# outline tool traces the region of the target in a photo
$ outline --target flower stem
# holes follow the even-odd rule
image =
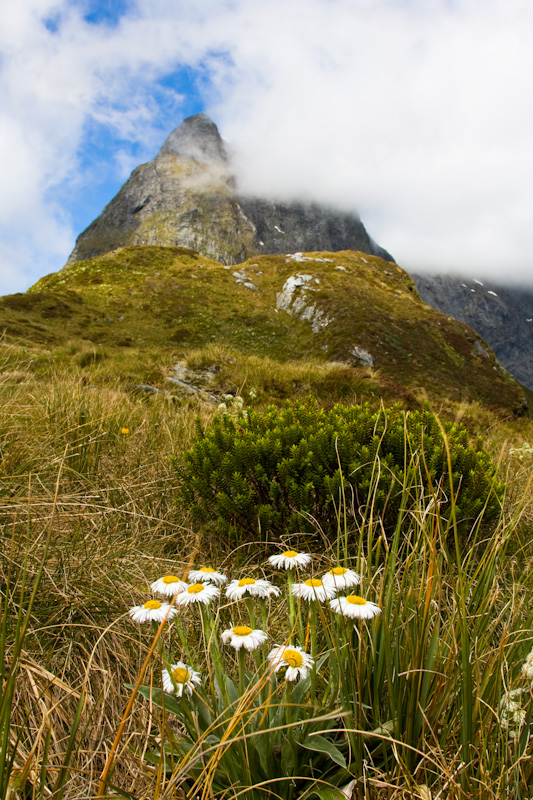
[[[214,667],[216,680],[218,684],[220,692],[225,701],[227,701],[225,679],[221,655],[213,626],[213,621],[209,611],[203,604],[199,603],[207,658],[207,665],[209,673],[213,703],[216,701],[216,693],[211,668],[211,662]]]
[[[239,670],[239,695],[241,699],[244,694],[245,682],[245,664],[246,652],[244,647],[242,647],[238,650]]]
[[[249,596],[245,596],[245,603],[249,614],[250,624],[253,629],[256,629],[255,611],[252,598]]]
[[[293,569],[288,569],[287,572],[288,594],[289,606],[289,643],[292,643],[292,639],[294,635],[295,631],[295,614],[294,595],[292,594],[293,578]]]
[[[311,631],[311,655],[315,663],[315,664],[311,672],[311,698],[314,705],[316,705],[316,668],[317,646],[317,610],[316,606],[318,601],[310,601],[310,613],[311,617],[310,621]]]

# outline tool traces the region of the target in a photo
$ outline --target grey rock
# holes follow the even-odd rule
[[[160,150],[159,156],[172,155],[182,158],[192,159],[201,163],[210,164],[219,163],[223,165],[227,165],[228,157],[217,127],[205,113],[200,113],[187,119],[169,135]]]
[[[374,366],[374,358],[369,352],[364,349],[357,346],[353,346],[350,352],[354,359],[357,364],[372,367]]]
[[[156,387],[150,385],[142,384],[138,384],[140,385],[135,385],[135,388],[141,391],[143,391],[149,393],[159,393],[163,390],[161,390]]]
[[[311,302],[307,294],[315,290],[312,284],[320,282],[311,275],[299,273],[288,278],[285,282],[281,291],[276,295],[276,309],[284,311],[299,318],[310,322],[313,333],[317,333],[323,328],[330,324],[331,320],[322,309],[317,308],[316,304]]]
[[[203,113],[187,119],[171,133],[153,160],[136,168],[128,180],[95,221],[79,235],[66,265],[130,245],[178,246],[192,249],[226,264],[238,264],[257,254],[278,254],[297,251],[324,251],[357,250],[393,261],[392,257],[369,237],[358,215],[316,204],[274,201],[243,195],[237,188],[226,149],[215,124]]]
[[[533,390],[533,290],[496,285],[487,280],[483,282],[454,276],[411,274],[421,298],[429,305],[474,329],[488,344],[501,364],[523,385]],[[474,346],[482,355],[488,355],[486,351],[481,353],[481,346],[477,341]]]

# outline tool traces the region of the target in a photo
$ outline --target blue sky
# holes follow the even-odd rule
[[[372,236],[408,270],[452,271],[503,280],[533,283],[532,257],[533,245],[533,108],[529,97],[533,66],[533,5],[527,0],[258,0],[79,0],[26,0],[0,7],[0,294],[21,291],[64,264],[77,236],[99,213],[137,165],[153,157],[170,131],[187,116],[202,110],[210,114],[233,152],[237,176],[246,190],[279,197],[311,199],[358,211]]]

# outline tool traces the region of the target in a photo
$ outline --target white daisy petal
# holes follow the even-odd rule
[[[228,581],[227,577],[223,574],[209,567],[201,567],[200,569],[190,570],[189,575],[189,580],[191,583],[202,582],[210,582],[220,586]]]
[[[279,554],[273,555],[268,558],[269,563],[275,568],[289,570],[287,569],[303,568],[308,566],[311,562],[311,555],[306,553],[299,553],[293,550],[289,550]]]
[[[331,585],[338,591],[354,586],[360,583],[360,576],[355,571],[342,567],[338,566],[329,570],[322,578],[323,583]]]
[[[184,581],[177,577],[172,575],[167,575],[152,583],[150,588],[155,593],[162,594],[166,596],[172,597],[177,593],[182,591],[187,585]]]
[[[284,646],[276,645],[267,656],[276,673],[282,668],[286,668],[285,677],[287,681],[293,681],[306,678],[310,669],[314,667],[314,659],[299,646]]]
[[[162,674],[163,690],[168,693],[173,693],[180,697],[185,693],[191,696],[196,685],[201,683],[200,674],[184,663],[180,661],[176,664],[171,664],[169,669],[166,668],[162,670]]]
[[[248,651],[252,651],[267,641],[267,634],[261,630],[252,628],[248,626],[236,626],[222,632],[221,637],[224,644],[229,644],[237,650],[243,647]]]
[[[522,673],[526,679],[532,682],[533,680],[533,649],[527,656],[522,667]]]
[[[203,583],[200,582],[192,584],[187,584],[184,590],[176,597],[176,605],[187,605],[199,602],[207,604],[220,595],[220,589],[214,585],[209,583]]]
[[[226,595],[232,602],[240,599],[246,594],[256,597],[266,598],[272,595],[277,597],[280,593],[280,589],[276,587],[268,581],[263,579],[244,578],[231,581],[226,589]]]
[[[357,595],[348,595],[350,596],[336,598],[330,601],[330,606],[332,610],[349,618],[370,619],[381,613],[381,610],[378,605]]]
[[[336,590],[333,585],[324,583],[319,579],[311,578],[302,583],[297,583],[292,586],[292,594],[296,597],[304,599],[302,600],[323,602],[334,597]]]
[[[134,621],[141,623],[148,621],[162,622],[165,617],[169,620],[176,614],[176,609],[168,604],[155,600],[149,600],[144,605],[134,607],[129,610],[130,615]]]

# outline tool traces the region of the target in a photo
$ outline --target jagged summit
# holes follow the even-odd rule
[[[226,164],[228,160],[223,141],[216,125],[206,113],[199,113],[184,120],[184,122],[170,134],[159,151],[158,158],[168,155],[173,155],[178,157],[197,160],[202,163],[213,163],[220,162]]]
[[[182,246],[227,264],[237,264],[254,255],[322,251],[356,250],[392,261],[391,256],[370,238],[357,214],[344,212],[314,203],[278,202],[239,193],[224,143],[214,122],[204,113],[187,118],[170,134],[153,160],[136,168],[128,180],[99,216],[78,238],[67,265],[130,245]]]

